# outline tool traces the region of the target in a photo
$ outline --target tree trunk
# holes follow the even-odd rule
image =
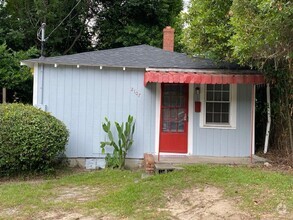
[[[293,74],[292,59],[289,59],[289,87],[286,91],[286,95],[285,100],[286,100],[287,118],[288,122],[289,136],[291,152],[292,163],[293,165],[293,138],[292,129],[292,125],[291,120],[292,122],[291,116],[291,112],[290,114],[291,109],[290,108],[291,106],[289,102],[289,97],[288,90],[291,91],[292,86],[291,82],[292,83]]]
[[[6,88],[2,88],[2,103],[5,104],[7,100],[7,89]]]
[[[292,131],[291,118],[289,104],[288,92],[286,91],[285,103],[286,107],[287,120],[288,124],[289,137],[291,152],[292,163],[293,161],[293,136]]]

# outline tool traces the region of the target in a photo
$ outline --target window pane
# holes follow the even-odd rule
[[[229,91],[230,89],[230,85],[228,84],[224,84],[223,87],[224,92],[225,91]]]
[[[210,84],[207,85],[207,90],[214,90],[214,85]]]
[[[213,101],[214,100],[213,95],[214,93],[212,91],[208,91],[207,94],[207,100],[209,101]]]
[[[214,100],[217,101],[221,101],[221,92],[215,92],[214,96],[215,94]]]
[[[222,85],[220,84],[216,84],[215,86],[215,90],[221,90],[222,89]]]
[[[211,113],[215,111],[213,109],[214,103],[206,103],[206,112],[207,112]]]
[[[222,100],[225,101],[229,101],[229,92],[223,92],[222,95]]]
[[[223,103],[222,106],[222,112],[227,113],[229,113],[229,108],[230,104],[228,103]]]
[[[211,113],[207,113],[206,116],[206,123],[212,123],[213,121],[213,114]]]
[[[214,121],[213,122],[217,123],[221,122],[221,114],[219,113],[214,113]]]
[[[217,113],[221,112],[221,105],[223,104],[219,103],[214,103],[214,112],[219,112]]]
[[[170,122],[170,129],[172,132],[176,132],[177,130],[177,123],[175,122]]]
[[[229,123],[229,114],[224,113],[223,115],[222,113],[222,122],[225,123]]]

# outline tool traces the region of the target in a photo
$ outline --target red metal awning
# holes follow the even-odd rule
[[[144,83],[145,87],[148,82],[165,83],[177,83],[200,84],[264,84],[265,80],[264,76],[260,74],[234,73],[230,73],[208,72],[193,72],[157,71],[146,71],[144,75]]]

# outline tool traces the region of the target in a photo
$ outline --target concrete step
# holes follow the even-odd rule
[[[183,170],[184,168],[178,166],[174,166],[174,164],[166,163],[155,163],[155,172],[159,174],[163,173],[167,173],[175,170]]]

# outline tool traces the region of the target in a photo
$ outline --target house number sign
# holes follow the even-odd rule
[[[137,90],[132,87],[131,87],[130,91],[138,97],[142,96],[141,95],[141,93]]]

